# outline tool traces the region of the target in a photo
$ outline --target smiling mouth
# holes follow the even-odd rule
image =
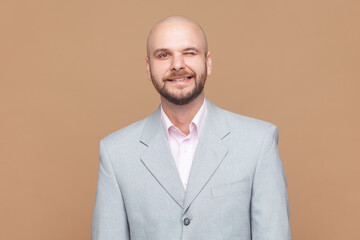
[[[178,82],[188,80],[192,78],[192,76],[187,77],[177,78],[171,79],[167,79],[167,81],[176,82]]]

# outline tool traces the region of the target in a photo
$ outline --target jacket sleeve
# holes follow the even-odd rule
[[[126,240],[130,239],[129,234],[129,229],[125,207],[123,198],[108,154],[103,139],[100,143],[100,160],[98,180],[95,204],[92,221],[91,238],[93,240]]]
[[[281,162],[277,145],[278,141],[278,130],[275,125],[271,125],[267,130],[264,137],[261,149],[259,154],[253,182],[251,205],[251,222],[252,240],[291,240],[291,235],[289,223],[289,210],[287,188],[286,178],[283,167]]]

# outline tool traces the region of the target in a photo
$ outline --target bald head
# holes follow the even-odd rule
[[[208,48],[207,39],[203,30],[199,24],[192,20],[188,18],[181,16],[170,16],[161,20],[154,25],[150,32],[148,36],[147,43],[147,54],[150,59],[151,54],[156,46],[161,42],[162,44],[166,43],[166,38],[171,39],[168,37],[178,34],[192,34],[193,38],[197,38],[201,46],[200,46],[206,55]]]

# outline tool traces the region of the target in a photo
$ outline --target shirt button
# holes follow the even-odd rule
[[[187,226],[190,224],[190,220],[187,218],[186,217],[183,221],[184,225]]]

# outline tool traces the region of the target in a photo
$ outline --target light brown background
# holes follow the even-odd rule
[[[90,239],[91,218],[94,204],[97,179],[99,140],[108,134],[151,114],[159,105],[159,97],[146,77],[145,66],[145,41],[149,30],[156,21],[170,14],[181,14],[197,20],[206,31],[213,56],[214,70],[206,85],[206,95],[211,101],[228,110],[277,124],[280,132],[279,146],[283,163],[287,174],[293,239],[305,240],[316,239],[336,240],[341,239],[360,239],[359,223],[360,181],[359,163],[360,129],[359,95],[360,65],[360,1],[303,0],[221,1],[137,1],[127,2],[119,0],[91,1],[85,0],[49,1],[45,0],[23,1],[0,0],[0,7],[0,165],[0,239],[56,240]]]

